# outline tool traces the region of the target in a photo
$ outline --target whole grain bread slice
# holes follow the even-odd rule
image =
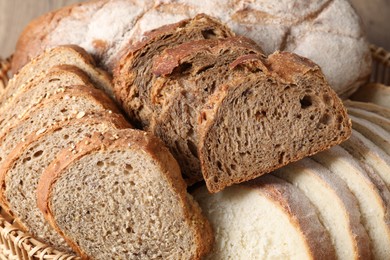
[[[76,143],[96,132],[105,132],[115,129],[129,128],[129,124],[125,121],[123,117],[106,112],[101,114],[88,117],[61,122],[49,128],[43,133],[36,131],[26,137],[24,142],[19,143],[11,152],[2,166],[0,170],[0,182],[1,186],[0,199],[2,207],[13,214],[15,218],[24,229],[27,232],[44,242],[61,250],[70,250],[70,248],[62,238],[45,220],[42,214],[37,207],[36,194],[36,190],[39,178],[43,171],[52,161],[60,150],[65,149],[73,149]],[[77,173],[82,175],[82,171]]]
[[[302,192],[292,185],[271,175],[267,175],[247,183],[229,187],[216,194],[210,194],[205,186],[195,190],[193,194],[195,198],[199,203],[203,211],[210,221],[215,231],[215,242],[213,250],[205,259],[330,259],[336,259],[335,251],[329,233],[320,221],[312,204]]]
[[[119,113],[119,111],[111,99],[110,99],[100,90],[88,85],[79,85],[77,86],[70,86],[66,88],[59,89],[59,93],[46,98],[37,105],[22,118],[15,121],[10,126],[8,122],[0,131],[0,168],[2,163],[11,150],[28,135],[36,131],[43,133],[50,127],[59,122],[68,120],[72,118],[81,118],[89,114],[93,113],[106,111],[112,113]]]
[[[340,146],[336,146],[317,154],[311,158],[330,170],[334,174],[340,177],[347,185],[349,189],[357,199],[362,219],[362,222],[370,238],[370,247],[372,251],[373,259],[387,259],[390,254],[390,193],[384,182],[379,175],[374,172],[372,168],[367,165],[363,165],[355,158]]]
[[[74,45],[63,45],[48,50],[36,57],[22,68],[10,81],[5,92],[0,99],[0,104],[6,103],[9,98],[18,93],[19,89],[23,87],[26,84],[30,84],[33,79],[37,77],[37,75],[44,74],[52,67],[58,65],[73,65],[77,67],[87,74],[93,84],[97,87],[105,91],[109,96],[113,97],[113,90],[110,76],[105,72],[97,68],[93,59],[85,50],[78,46]]]
[[[369,244],[369,238],[365,229],[361,222],[361,216],[356,199],[342,179],[319,164],[307,158],[297,162],[286,166],[278,170],[274,173],[277,177],[281,178],[298,187],[308,198],[316,208],[320,219],[329,232],[336,251],[337,259],[371,259],[371,252]]]
[[[73,152],[68,150],[62,151],[42,175],[38,187],[38,205],[49,222],[70,244],[81,256],[96,259],[130,259],[134,258],[143,259],[159,258],[164,259],[201,259],[210,249],[213,240],[209,223],[201,214],[200,208],[186,191],[186,185],[181,176],[178,164],[160,140],[145,132],[127,129],[114,131],[104,134],[96,134],[78,144]]]

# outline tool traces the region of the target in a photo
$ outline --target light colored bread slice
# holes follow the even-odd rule
[[[115,131],[105,134],[96,134],[91,138],[80,142],[73,151],[65,150],[57,156],[56,160],[49,166],[41,177],[38,188],[38,205],[51,225],[55,227],[81,256],[97,259],[199,259],[210,250],[213,241],[210,225],[202,215],[199,207],[186,190],[186,185],[181,176],[179,166],[162,142],[146,132],[128,129],[121,131]]]
[[[210,194],[204,186],[196,190],[193,194],[211,223],[215,232],[215,242],[213,250],[206,259],[308,259],[336,259],[335,252],[328,232],[319,220],[314,207],[301,191],[292,185],[271,175],[267,175],[248,183],[232,186],[216,194]]]
[[[374,143],[389,155],[390,155],[390,132],[387,131],[378,125],[375,124],[367,120],[357,117],[350,115],[350,117],[352,120],[352,124],[353,128],[370,140]]]
[[[92,87],[89,79],[86,74],[75,66],[67,65],[60,65],[49,69],[47,73],[43,73],[39,76],[35,77],[29,84],[24,84],[18,89],[18,93],[14,95],[4,104],[0,108],[0,128],[4,125],[13,125],[15,121],[17,121],[24,117],[34,106],[38,104],[43,100],[50,97],[52,95],[57,94],[62,91],[67,87],[77,85],[91,85],[87,87]]]
[[[369,121],[377,125],[378,125],[387,131],[390,132],[390,118],[387,118],[381,115],[374,112],[371,112],[367,110],[353,107],[347,107],[347,109],[348,113],[352,115]]]
[[[23,85],[28,84],[38,75],[43,74],[53,66],[66,64],[67,65],[73,65],[77,67],[87,74],[93,84],[98,88],[102,89],[113,98],[113,91],[110,76],[105,72],[97,68],[95,62],[89,54],[83,49],[75,45],[62,45],[64,46],[59,46],[44,52],[31,61],[11,79],[3,96],[2,96],[0,104],[4,103],[12,96],[18,93],[18,89],[23,87]]]
[[[59,93],[44,100],[26,115],[24,118],[20,119],[12,125],[7,125],[0,130],[0,168],[1,166],[1,162],[4,161],[9,152],[28,135],[36,131],[43,133],[50,127],[59,122],[68,120],[72,118],[81,118],[89,114],[97,112],[110,111],[113,113],[119,113],[119,111],[112,101],[101,91],[90,86],[86,85],[65,88]]]
[[[372,251],[373,259],[387,259],[390,255],[390,192],[381,178],[368,166],[361,167],[359,161],[353,157],[349,153],[338,145],[311,157],[316,161],[330,170],[334,174],[340,177],[347,185],[349,189],[356,198],[358,202],[363,224],[370,238],[370,247]]]
[[[355,130],[352,130],[352,134],[350,138],[345,142],[340,145],[356,158],[361,161],[363,165],[369,165],[373,169],[376,174],[380,176],[385,183],[388,189],[390,190],[390,156],[388,155],[380,148],[371,141]]]
[[[371,103],[361,102],[357,101],[345,100],[344,103],[345,106],[350,107],[363,109],[368,111],[376,113],[380,115],[389,119],[390,119],[390,109],[385,107],[381,106]]]
[[[384,84],[375,83],[371,83],[362,86],[350,97],[352,101],[353,100],[372,103],[389,108],[390,110],[390,86],[382,85]]]
[[[52,161],[60,150],[65,149],[72,149],[76,143],[95,132],[106,132],[112,129],[119,129],[128,128],[129,124],[125,121],[123,117],[113,115],[109,113],[105,113],[97,116],[71,120],[57,124],[51,127],[44,133],[34,132],[25,138],[27,140],[18,144],[12,151],[2,165],[0,172],[0,179],[1,187],[0,200],[3,208],[12,213],[18,222],[23,226],[25,231],[31,234],[35,237],[61,250],[70,250],[70,248],[56,231],[50,227],[37,207],[36,194],[36,190],[39,178],[43,171]],[[77,174],[83,175],[82,171]]]
[[[352,194],[343,180],[319,164],[307,158],[297,162],[286,166],[276,171],[274,174],[279,177],[298,187],[308,198],[316,208],[318,212],[320,220],[329,231],[336,253],[338,259],[370,259],[371,255],[369,239],[368,235],[361,222],[361,216],[356,198]]]

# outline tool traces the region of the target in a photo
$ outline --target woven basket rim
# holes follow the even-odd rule
[[[22,256],[31,259],[45,259],[60,260],[81,259],[78,257],[67,254],[53,248],[41,242],[23,231],[19,228],[15,224],[11,216],[7,214],[4,210],[1,210],[1,204],[0,206],[0,245],[3,244],[3,253],[7,250],[10,256],[17,257]],[[390,70],[390,52],[381,47],[371,44],[370,47],[371,53],[375,63],[382,65],[386,69]],[[0,89],[5,88],[10,77],[11,61],[12,57],[5,59],[0,58]],[[0,248],[0,257],[2,253]]]

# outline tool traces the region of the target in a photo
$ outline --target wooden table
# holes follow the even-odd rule
[[[62,6],[78,2],[83,2],[80,0],[0,0],[0,57],[8,57],[13,51],[15,44],[20,33],[30,20],[44,13]],[[356,9],[363,19],[368,37],[371,42],[390,50],[390,0],[351,0]]]

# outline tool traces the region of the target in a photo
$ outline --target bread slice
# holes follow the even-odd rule
[[[344,100],[344,105],[348,107],[358,108],[362,109],[379,114],[380,115],[389,119],[390,119],[390,109],[382,106],[377,105],[372,103],[363,102],[347,100],[345,102]]]
[[[350,115],[353,124],[353,128],[370,140],[383,150],[389,155],[390,155],[390,132],[387,131],[378,125],[375,124],[367,120],[357,117]]]
[[[44,74],[48,70],[54,66],[63,64],[76,66],[87,74],[93,84],[98,88],[102,89],[109,95],[113,97],[112,85],[110,76],[105,72],[97,68],[93,59],[84,49],[75,45],[63,45],[48,50],[35,58],[23,67],[10,81],[4,94],[0,100],[2,105],[9,98],[17,93],[19,88],[23,87],[24,84],[29,84],[37,75]]]
[[[90,81],[86,74],[75,66],[67,65],[60,65],[49,69],[46,73],[42,73],[41,76],[36,77],[30,82],[19,87],[18,93],[14,95],[4,104],[0,108],[0,129],[4,124],[13,125],[14,121],[24,117],[36,105],[46,98],[48,98],[52,95],[64,90],[67,86],[82,85],[91,85]]]
[[[350,97],[352,101],[353,100],[372,103],[389,108],[390,110],[390,87],[382,84],[376,83],[371,83],[362,86]]]
[[[347,109],[348,113],[352,115],[369,121],[379,126],[385,130],[389,132],[390,132],[390,118],[387,118],[378,114],[377,113],[368,111],[364,109],[356,108],[352,107],[348,107]]]
[[[352,130],[352,134],[350,138],[345,142],[340,145],[356,158],[361,161],[363,165],[367,165],[371,167],[377,175],[379,175],[385,183],[388,189],[390,190],[390,156],[388,155],[380,148],[371,141],[355,130]]]
[[[38,188],[38,205],[47,219],[64,237],[81,256],[96,259],[151,259],[155,258],[168,259],[199,259],[209,251],[213,240],[210,226],[201,213],[200,209],[190,195],[186,193],[186,186],[180,174],[179,166],[160,140],[145,132],[130,129],[102,134],[98,134],[79,143],[73,151],[64,150],[46,170],[40,180]],[[78,171],[83,171],[82,176]]]
[[[292,185],[271,175],[267,175],[248,183],[232,186],[216,194],[210,194],[204,186],[196,190],[193,194],[211,223],[215,232],[215,242],[213,250],[206,259],[336,259],[335,252],[329,234],[318,218],[314,207],[301,191]]]
[[[112,129],[121,129],[129,127],[129,124],[125,121],[123,117],[111,115],[109,112],[101,115],[92,117],[71,120],[59,123],[49,128],[44,133],[34,132],[25,138],[27,140],[18,144],[12,151],[2,165],[0,172],[0,179],[1,187],[0,200],[3,208],[8,211],[12,212],[18,222],[24,227],[25,231],[31,234],[42,241],[47,243],[61,250],[65,250],[69,251],[70,249],[62,238],[55,230],[50,227],[37,207],[36,194],[36,190],[39,178],[44,169],[50,164],[60,150],[65,149],[72,149],[76,143],[95,132],[106,132]],[[77,174],[83,174],[81,171]]]
[[[349,189],[354,195],[358,202],[363,224],[370,238],[370,247],[372,251],[373,259],[387,259],[390,254],[390,192],[381,178],[367,165],[361,167],[359,161],[353,157],[349,153],[339,146],[335,146],[330,149],[317,154],[311,158],[330,170],[334,174],[341,178],[347,185]]]
[[[44,132],[51,126],[59,122],[68,120],[72,118],[81,118],[91,113],[107,111],[113,113],[119,113],[119,111],[112,101],[101,91],[85,84],[81,86],[76,86],[59,89],[59,93],[49,97],[36,106],[23,118],[19,119],[11,125],[7,121],[7,125],[0,129],[0,167],[2,162],[13,148],[28,135],[36,131]]]
[[[370,259],[371,253],[368,241],[369,237],[360,220],[361,216],[359,210],[358,204],[356,199],[342,179],[335,175],[319,164],[306,158],[296,163],[290,164],[276,171],[274,174],[279,177],[298,187],[308,198],[316,208],[318,212],[320,220],[329,231],[335,248],[338,259]]]

